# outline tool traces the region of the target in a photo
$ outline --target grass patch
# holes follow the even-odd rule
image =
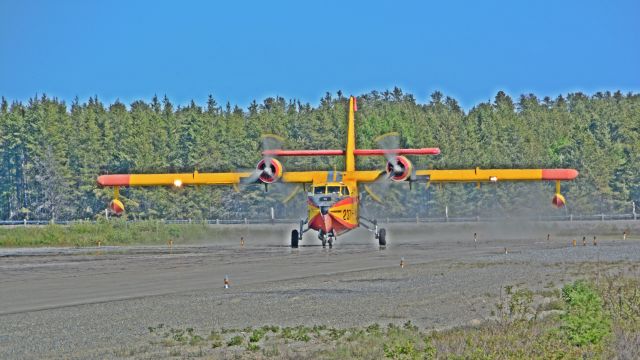
[[[611,321],[609,317],[605,312],[602,299],[595,289],[582,280],[569,285],[565,286],[562,291],[562,296],[565,302],[568,306],[568,312],[562,316],[564,323],[562,327],[573,344],[579,346],[584,346],[588,344],[599,345],[611,334]]]
[[[536,294],[525,288],[514,286],[506,287],[496,308],[498,312],[495,320],[487,320],[477,326],[461,327],[440,331],[424,331],[409,321],[401,325],[389,324],[385,327],[378,324],[353,328],[330,328],[324,325],[287,327],[267,326],[256,328],[214,330],[205,338],[192,329],[168,329],[160,325],[149,329],[149,336],[161,337],[162,341],[152,341],[151,345],[162,346],[166,340],[170,345],[170,353],[183,356],[198,348],[201,355],[215,358],[225,355],[230,348],[243,359],[285,358],[362,359],[525,359],[534,358],[571,359],[590,358],[640,358],[640,280],[616,274],[596,282],[577,281],[564,287],[561,292]],[[562,310],[540,318],[538,313],[548,310]],[[132,349],[120,349],[119,354],[128,355]],[[542,298],[549,302],[533,305]]]
[[[171,239],[174,245],[181,243],[194,242],[225,236],[233,235],[234,231],[231,229],[208,226],[200,224],[167,224],[157,221],[150,221],[129,223],[121,219],[114,219],[109,221],[100,221],[96,223],[77,223],[69,225],[53,225],[23,227],[19,226],[13,227],[0,227],[0,247],[42,247],[46,246],[65,247],[88,247],[97,246],[99,242],[101,246],[118,245],[149,244],[167,244]]]
[[[227,343],[228,348],[229,347],[233,346],[237,346],[241,345],[244,341],[244,339],[242,336],[238,335],[235,336],[233,336]]]

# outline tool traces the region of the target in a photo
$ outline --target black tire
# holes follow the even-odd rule
[[[329,238],[331,239],[328,240],[329,248],[332,248],[333,244],[333,239]]]
[[[299,234],[298,230],[293,229],[291,233],[291,248],[298,248]]]
[[[386,246],[386,229],[383,228],[379,230],[378,238],[380,247],[381,246]]]

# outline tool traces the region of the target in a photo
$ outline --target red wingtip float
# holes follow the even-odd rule
[[[566,202],[564,196],[558,193],[557,193],[553,196],[552,201],[552,203],[555,207],[560,208],[564,207]]]
[[[111,210],[113,214],[117,215],[121,215],[124,211],[125,208],[123,204],[120,200],[116,199],[115,199],[111,201],[109,205],[109,210]]]
[[[375,199],[381,199],[365,185],[377,181],[392,181],[400,183],[425,183],[470,182],[474,183],[489,182],[496,183],[508,181],[556,181],[556,190],[551,203],[557,207],[565,207],[566,201],[560,190],[560,182],[574,180],[579,174],[573,169],[431,169],[416,169],[408,156],[423,155],[439,155],[440,148],[401,149],[395,145],[388,149],[356,149],[355,113],[358,107],[356,98],[352,96],[349,100],[346,145],[344,149],[299,150],[265,149],[261,159],[254,171],[226,173],[204,173],[130,174],[102,175],[97,178],[98,185],[115,187],[114,199],[108,206],[113,214],[122,214],[125,206],[118,198],[119,186],[170,186],[179,187],[193,185],[236,185],[251,183],[268,185],[275,182],[302,184],[304,189],[308,190],[307,197],[308,212],[306,220],[301,221],[298,228],[291,231],[291,246],[295,248],[305,232],[315,229],[322,244],[331,246],[338,236],[361,225],[372,232],[380,245],[386,245],[386,230],[378,227],[378,222],[359,216],[360,184],[365,184],[364,188]],[[286,171],[276,158],[288,156],[345,156],[344,169],[340,171]],[[386,158],[385,164],[376,170],[359,170],[356,166],[356,156],[382,156]]]

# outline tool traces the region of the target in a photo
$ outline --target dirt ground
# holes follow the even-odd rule
[[[239,238],[188,245],[131,247],[11,249],[0,249],[0,359],[45,358],[113,358],[122,354],[121,350],[149,345],[149,326],[188,327],[204,330],[269,325],[289,326],[304,325],[325,325],[333,327],[365,326],[371,324],[403,323],[408,320],[424,329],[438,329],[470,324],[489,318],[502,289],[507,285],[524,286],[534,290],[554,289],[590,271],[614,272],[640,262],[640,221],[548,223],[513,222],[506,223],[397,224],[389,227],[387,248],[379,249],[370,232],[357,230],[339,239],[334,249],[323,249],[309,233],[298,250],[287,247],[289,227],[271,226],[252,226],[242,229],[246,245],[241,249]],[[230,289],[223,286],[225,275],[230,281]],[[621,239],[624,230],[630,234],[625,242]]]

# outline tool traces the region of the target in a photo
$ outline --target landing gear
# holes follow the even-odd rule
[[[325,233],[319,232],[318,237],[322,244],[322,246],[324,249],[328,243],[330,249],[331,248],[332,248],[334,240],[336,239],[335,235],[333,232],[329,233]]]
[[[386,246],[386,229],[382,228],[378,230],[378,236],[379,246]]]
[[[382,228],[379,228],[376,220],[371,220],[360,216],[360,225],[366,229],[374,233],[374,238],[378,240],[379,246],[384,247],[386,246],[386,229]]]
[[[299,234],[298,230],[293,229],[291,233],[291,248],[298,248]]]
[[[295,229],[291,231],[291,248],[298,248],[298,244],[301,239],[302,241],[302,235],[310,229],[304,229],[304,225],[307,224],[308,220],[300,220],[299,226],[299,230]]]

